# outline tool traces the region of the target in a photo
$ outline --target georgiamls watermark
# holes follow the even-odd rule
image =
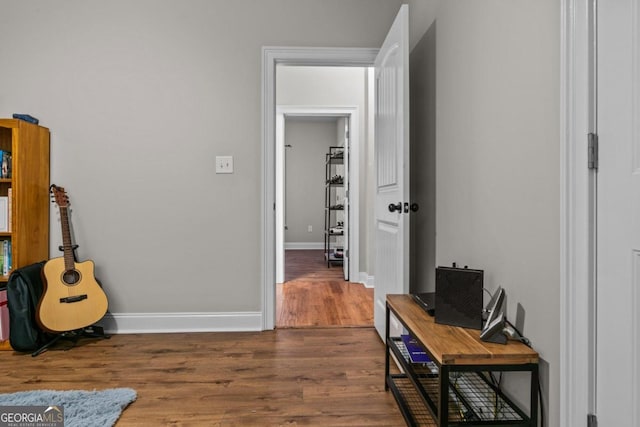
[[[61,406],[0,406],[0,427],[64,427],[64,408]]]

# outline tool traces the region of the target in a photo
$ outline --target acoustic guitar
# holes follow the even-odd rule
[[[95,278],[93,261],[76,262],[70,233],[68,209],[69,204],[68,197],[63,187],[52,185],[51,190],[53,202],[57,204],[60,212],[63,244],[61,248],[64,256],[51,259],[45,263],[43,270],[45,281],[45,289],[38,305],[37,314],[38,323],[44,330],[55,333],[59,333],[73,331],[87,327],[95,323],[105,315],[108,307],[107,297]]]

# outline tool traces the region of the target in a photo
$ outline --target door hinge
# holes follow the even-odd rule
[[[594,133],[588,133],[588,168],[596,170],[598,169],[598,135]]]
[[[597,420],[597,416],[594,414],[588,414],[587,423],[587,427],[597,427],[598,424]]]
[[[348,248],[345,252],[345,257],[348,258],[349,258],[349,250]]]

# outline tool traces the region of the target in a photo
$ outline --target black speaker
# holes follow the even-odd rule
[[[437,323],[481,330],[483,325],[482,315],[483,307],[483,270],[477,270],[465,268],[447,267],[436,267],[435,322]]]

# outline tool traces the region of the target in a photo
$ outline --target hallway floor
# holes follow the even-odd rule
[[[276,295],[276,328],[322,327],[373,327],[373,289],[367,288],[362,284],[345,281],[341,264],[328,268],[322,250],[286,250],[285,255],[285,284],[277,284]]]

